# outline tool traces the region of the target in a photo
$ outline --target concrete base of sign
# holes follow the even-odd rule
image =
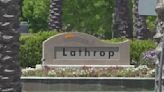
[[[150,91],[154,90],[154,84],[155,80],[154,78],[150,78],[128,77],[54,77],[22,77],[23,89],[24,92],[29,91],[35,92],[46,91],[44,92],[51,91],[126,91],[130,92],[135,91]]]

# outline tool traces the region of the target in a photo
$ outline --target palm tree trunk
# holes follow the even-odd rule
[[[156,26],[157,27],[156,32],[155,38],[158,39],[162,38],[164,35],[164,14],[163,16],[164,12],[164,0],[157,0],[156,11],[156,12],[158,15]]]
[[[163,92],[164,87],[163,86],[163,65],[164,51],[164,47],[163,46],[164,42],[163,44],[164,39],[161,39],[161,45],[159,44],[157,48],[160,47],[158,48],[162,48],[158,51],[161,53],[158,53],[160,62],[159,62],[157,66],[160,66],[156,68],[157,72],[156,70],[157,74],[156,72],[156,76],[155,80],[156,78],[155,83],[155,91],[158,92]],[[164,30],[163,29],[163,27],[162,27],[164,23],[164,14],[163,16],[164,12],[164,0],[157,0],[156,11],[157,14],[159,19],[157,25],[157,27],[159,27],[159,31],[157,28],[157,30],[160,34],[160,29]],[[163,37],[163,32],[162,35]],[[160,40],[160,35],[159,38]],[[159,23],[159,26],[158,25]]]
[[[157,2],[156,9],[155,9],[157,13],[160,20],[164,21],[164,0],[157,0]]]
[[[113,17],[113,37],[117,38],[121,37],[132,38],[132,30],[131,19],[129,15],[128,0],[115,0],[115,7]]]
[[[62,0],[50,0],[50,9],[49,22],[49,29],[57,29],[55,30],[60,31],[62,28],[61,15],[62,17]]]
[[[164,31],[163,33],[164,29],[164,22],[158,18],[156,20],[156,33],[154,37],[156,39],[161,39],[163,37]]]
[[[19,7],[19,0],[0,0],[0,92],[21,92],[21,83],[20,78],[21,74],[21,70],[19,66],[19,30],[18,31],[19,25],[19,18],[20,12]]]
[[[138,8],[139,0],[132,0],[133,2],[133,35],[135,38],[142,39],[146,39],[146,34],[145,36],[146,33],[144,32],[147,32],[146,17],[146,16],[139,15]]]

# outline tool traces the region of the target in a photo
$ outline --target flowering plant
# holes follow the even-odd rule
[[[149,50],[151,51],[147,51],[142,54],[141,60],[141,64],[144,65],[150,66],[155,66],[155,62],[157,61],[157,56],[154,50]],[[152,68],[153,68],[154,67],[152,67]]]
[[[114,66],[108,67],[90,67],[86,66],[82,67],[49,67],[48,69],[39,67],[33,68],[28,68],[22,69],[22,76],[27,77],[154,77],[155,75],[155,69],[149,68],[145,65],[141,65],[137,67],[112,67]]]

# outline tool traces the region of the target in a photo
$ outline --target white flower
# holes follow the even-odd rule
[[[77,72],[73,72],[73,75],[77,74],[75,73]]]
[[[137,70],[148,69],[147,65],[141,65],[136,68]]]
[[[64,71],[67,69],[63,68],[60,70]]]
[[[34,71],[36,69],[34,68],[29,67],[24,70],[28,71]]]
[[[55,71],[56,70],[51,70],[49,71],[48,72],[48,76],[56,76],[57,75]]]
[[[37,70],[42,70],[42,65],[38,64],[37,64],[35,68]]]
[[[151,69],[153,70],[148,71],[149,76],[150,75],[155,73],[155,69]]]
[[[35,69],[30,67],[24,69],[22,69],[22,73],[27,73],[31,71],[35,71]]]
[[[22,69],[23,74],[24,73],[29,72],[25,69]]]

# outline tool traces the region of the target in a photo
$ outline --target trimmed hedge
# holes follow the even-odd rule
[[[42,42],[51,36],[58,34],[55,32],[49,31],[51,32],[41,32],[33,34],[26,35],[22,35],[20,39],[21,44],[20,49],[20,61],[21,61],[20,63],[22,67],[33,67],[37,64],[40,64],[41,63],[42,51]]]
[[[20,63],[22,67],[35,67],[36,64],[41,64],[42,52],[42,42],[48,38],[52,36],[58,34],[55,32],[52,31],[48,32],[41,32],[29,35],[22,35],[20,39],[21,43],[20,52],[20,57],[21,61]],[[132,61],[136,61],[135,62],[131,62],[131,64],[139,64],[139,61],[141,53],[148,50],[153,49],[155,48],[155,44],[153,40],[132,40],[131,43],[131,57]],[[126,39],[119,38],[118,39],[106,40],[104,41],[109,42],[107,41],[117,42],[125,40]]]

